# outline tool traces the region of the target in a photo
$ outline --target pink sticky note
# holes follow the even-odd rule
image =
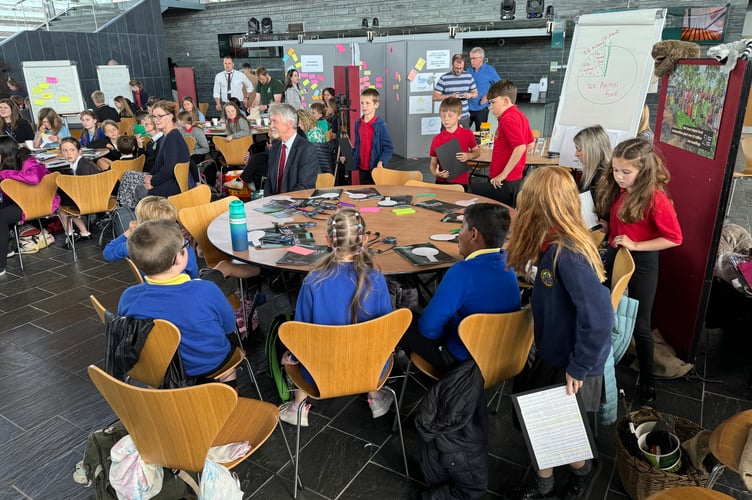
[[[314,250],[313,250],[296,245],[288,248],[288,251],[297,254],[305,256],[314,253]]]
[[[309,77],[308,73],[300,73],[299,77],[303,79],[308,78],[308,75]]]
[[[375,82],[381,82],[383,79],[383,77],[379,76],[377,76],[375,80],[377,81]]]
[[[376,82],[375,87],[380,89],[381,88],[383,87],[382,83],[377,83]]]
[[[345,52],[346,50],[346,48],[341,44],[336,44],[335,46],[337,50],[341,53]]]
[[[362,65],[364,70],[367,70],[368,69],[368,65],[366,61],[362,61]]]
[[[361,207],[360,210],[360,212],[365,213],[377,213],[381,211],[380,207]]]
[[[46,77],[46,82],[52,84],[57,84],[58,82],[58,78],[53,76],[50,76]]]
[[[417,72],[415,69],[411,69],[411,70],[408,75],[407,78],[409,81],[413,81],[416,77],[417,76]]]

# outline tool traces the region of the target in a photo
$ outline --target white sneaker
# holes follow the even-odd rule
[[[235,180],[229,181],[224,183],[224,187],[231,190],[243,190],[245,186],[244,182],[242,180],[238,179],[233,179]]]
[[[369,398],[368,403],[371,410],[373,418],[378,418],[386,414],[394,401],[394,397],[391,392],[383,388],[378,391],[379,398],[375,399]]]
[[[298,409],[292,401],[291,402],[285,403],[279,406],[280,420],[292,425],[297,425]],[[308,427],[308,415],[311,404],[304,404],[301,414],[301,421],[300,423],[301,427]]]
[[[9,250],[6,257],[8,258],[12,257],[16,254],[15,250]]]

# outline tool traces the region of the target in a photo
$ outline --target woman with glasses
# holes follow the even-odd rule
[[[176,164],[190,161],[190,152],[177,126],[177,106],[172,102],[161,100],[154,105],[152,115],[156,128],[163,134],[151,174],[144,177],[144,188],[149,192],[144,194],[163,196],[167,197],[181,192],[173,171]],[[193,184],[192,180],[189,175],[189,186]]]

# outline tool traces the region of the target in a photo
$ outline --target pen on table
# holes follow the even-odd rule
[[[350,203],[340,201],[339,204],[340,206],[351,207],[355,207],[355,205]]]
[[[420,193],[422,194],[417,194],[418,197],[434,197],[437,195],[434,193]]]

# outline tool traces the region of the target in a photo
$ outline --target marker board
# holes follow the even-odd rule
[[[118,96],[122,96],[132,101],[132,92],[129,85],[130,79],[128,66],[124,65],[99,65],[97,68],[97,75],[99,83],[99,88],[105,95],[105,102],[114,108],[114,98]]]
[[[636,135],[637,129],[653,71],[652,46],[660,40],[666,15],[665,9],[645,9],[641,10],[600,13],[580,16],[576,26],[549,150],[563,153],[574,148],[570,138],[580,129],[594,125],[599,125],[617,136],[618,142]]]
[[[31,106],[32,116],[36,118],[40,109],[51,106],[58,114],[74,113],[78,114],[86,108],[82,96],[77,66],[75,62],[61,60],[59,61],[26,61],[22,63],[25,82],[28,90]]]

